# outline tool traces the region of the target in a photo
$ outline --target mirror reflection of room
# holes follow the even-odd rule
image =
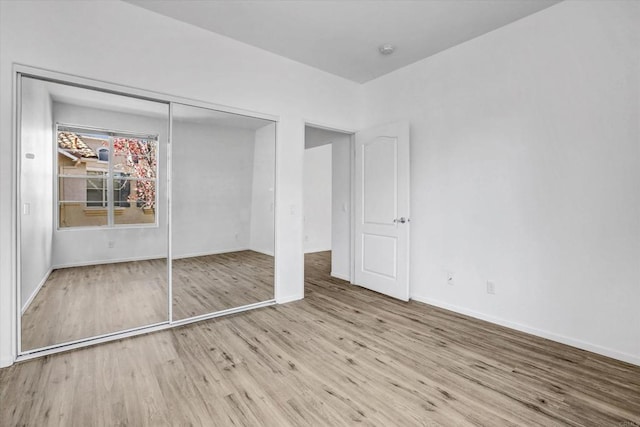
[[[21,78],[21,122],[20,201],[22,208],[20,235],[21,263],[21,351],[44,348],[168,321],[167,246],[167,166],[168,104],[145,100],[26,77]]]
[[[248,305],[274,299],[274,198],[275,176],[275,122],[191,106],[174,104],[172,135],[172,275],[173,319],[178,320]]]

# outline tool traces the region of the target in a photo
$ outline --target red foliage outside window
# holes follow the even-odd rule
[[[113,140],[114,154],[114,161],[116,156],[120,156],[124,157],[124,161],[122,173],[131,178],[135,179],[136,189],[135,200],[132,200],[134,196],[129,196],[130,201],[135,201],[139,207],[148,208],[155,208],[156,202],[156,184],[155,180],[157,175],[157,142],[147,140],[123,138],[117,138]]]

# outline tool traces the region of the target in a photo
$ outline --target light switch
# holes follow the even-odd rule
[[[24,203],[23,208],[23,215],[30,215],[30,203]]]

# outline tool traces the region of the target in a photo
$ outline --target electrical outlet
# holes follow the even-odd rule
[[[447,284],[452,286],[454,285],[454,281],[453,272],[447,272]]]
[[[109,241],[108,244],[108,248],[114,248],[115,246],[115,241]]]
[[[487,294],[495,295],[495,283],[492,281],[488,280],[486,283],[486,290]]]

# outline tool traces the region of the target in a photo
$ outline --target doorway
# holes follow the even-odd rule
[[[320,128],[308,124],[305,129],[304,191],[305,286],[316,280],[336,278],[403,301],[410,300],[409,266],[410,208],[410,128],[408,122],[395,122],[360,131],[354,134]],[[331,239],[327,239],[330,229]]]
[[[310,281],[316,280],[320,277],[330,277],[352,282],[352,133],[327,129],[307,124],[305,128],[304,179],[304,220],[305,288]]]

